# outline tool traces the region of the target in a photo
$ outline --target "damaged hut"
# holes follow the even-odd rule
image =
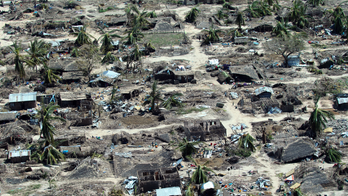
[[[188,140],[203,141],[216,140],[220,140],[220,139],[225,137],[226,135],[226,129],[218,119],[214,120],[205,120],[207,121],[202,120],[198,120],[193,122],[185,121],[183,127],[181,127],[181,131],[183,131]]]
[[[259,75],[256,71],[253,66],[249,65],[250,66],[230,66],[229,69],[230,74],[235,81],[238,82],[251,82],[255,80],[260,80]]]

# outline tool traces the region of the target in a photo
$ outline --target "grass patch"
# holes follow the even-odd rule
[[[323,44],[312,44],[311,43],[312,47],[316,48],[325,49],[327,48],[327,46]]]
[[[207,109],[208,108],[201,108],[191,107],[193,108],[183,109],[185,108],[180,108],[177,112],[177,114],[181,115],[188,114],[194,112],[200,112]]]
[[[39,189],[41,186],[41,184],[37,184],[29,186],[29,189],[36,190],[34,189]]]
[[[17,189],[11,190],[7,192],[8,194],[13,195],[18,195],[18,193],[19,193],[23,190],[18,188]]]
[[[175,45],[179,45],[180,43],[183,39],[184,38],[184,34],[182,33],[169,33],[167,34],[145,34],[145,36],[143,40],[143,42],[151,43],[155,48],[159,47]]]
[[[279,178],[282,178],[284,174],[283,173],[279,173],[275,175]]]

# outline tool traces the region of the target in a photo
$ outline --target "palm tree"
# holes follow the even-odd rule
[[[260,1],[259,2],[259,8],[260,14],[261,16],[272,15],[272,12],[270,7],[267,3]]]
[[[253,151],[257,150],[256,149],[253,143],[255,140],[250,134],[246,134],[242,136],[241,136],[239,140],[239,147],[242,148],[247,149],[253,152]]]
[[[260,17],[260,13],[259,15],[260,9],[258,7],[258,1],[254,1],[251,5],[248,5],[248,8],[243,11],[244,12],[248,13],[249,14],[248,16],[250,17],[254,17],[255,18]]]
[[[150,11],[152,12],[148,12],[146,15],[146,17],[153,18],[157,18],[157,16],[155,12],[156,11]]]
[[[55,74],[55,70],[54,70],[50,68],[44,63],[44,80],[46,85],[51,84],[57,82],[57,80],[62,80],[61,77]]]
[[[334,29],[333,27],[334,32],[341,35],[344,31],[345,27],[344,23],[342,19],[343,18],[339,16],[335,18],[334,21]]]
[[[196,169],[193,173],[192,178],[191,176],[191,181],[192,183],[201,184],[206,183],[208,181],[208,177],[207,176],[208,172],[211,172],[216,173],[213,170],[205,166],[210,162],[208,161],[201,165],[196,162],[195,160],[190,157],[187,157],[196,165]]]
[[[20,54],[20,53],[22,49],[18,44],[17,41],[14,41],[12,47],[9,47],[13,54],[14,52],[15,56],[14,60],[15,66],[15,70],[18,74],[20,79],[23,79],[25,76],[26,75],[23,64],[23,58]]]
[[[333,120],[334,118],[334,114],[330,111],[323,110],[318,108],[318,104],[320,97],[318,96],[316,97],[315,98],[315,107],[313,111],[310,116],[309,123],[312,131],[313,137],[314,138],[316,138],[319,134],[320,136],[321,131],[325,129],[326,127],[327,119]]]
[[[48,104],[41,103],[41,110],[38,111],[37,118],[39,119],[41,131],[40,133],[40,137],[41,135],[45,138],[47,146],[49,144],[53,144],[54,140],[54,136],[55,134],[54,130],[55,130],[54,126],[52,125],[50,121],[59,120],[64,122],[66,120],[62,118],[57,116],[52,116],[52,113],[61,106],[57,105],[53,105],[55,104],[52,102]]]
[[[74,47],[71,52],[71,57],[78,57],[79,55],[79,49],[75,47]]]
[[[141,13],[135,5],[132,5],[131,8],[133,21],[132,22],[132,26],[134,27],[136,26],[140,28],[141,29],[147,29],[150,22],[145,18],[149,17],[154,16],[158,17],[157,16],[154,11],[149,13],[145,11],[145,8]]]
[[[193,188],[189,185],[187,189],[186,191],[185,189],[185,196],[194,196],[194,192]]]
[[[229,16],[223,11],[225,10],[221,9],[217,12],[217,14],[216,15],[219,20],[221,20]]]
[[[102,44],[100,48],[100,50],[103,54],[107,54],[108,52],[113,50],[114,46],[113,47],[114,41],[112,39],[112,37],[116,37],[120,38],[122,37],[114,33],[115,32],[119,30],[115,30],[117,29],[107,32],[106,32],[101,28],[99,27],[103,34],[105,34],[100,37],[99,36],[98,42],[101,38],[102,40]]]
[[[186,159],[192,155],[192,154],[197,152],[197,149],[193,146],[200,143],[200,141],[194,142],[189,142],[186,137],[182,140],[183,141],[179,143],[179,147],[176,149],[179,149],[182,153],[182,157],[184,157]]]
[[[286,27],[287,25],[284,21],[283,17],[282,20],[280,22],[278,21],[276,26],[273,28],[272,33],[276,34],[275,35],[280,37],[285,38],[289,36],[290,36],[290,34]]]
[[[236,8],[232,7],[230,3],[225,1],[226,0],[222,1],[224,2],[222,6],[223,8],[231,10],[232,10]]]
[[[183,106],[182,102],[178,99],[179,96],[183,96],[183,94],[181,93],[176,93],[172,95],[166,100],[162,103],[163,107],[164,107],[169,110],[174,106],[172,105],[176,106],[181,107]]]
[[[47,165],[51,165],[56,164],[61,160],[65,160],[65,158],[63,154],[61,152],[51,145],[49,145],[45,147],[42,154],[41,155],[41,161],[45,161]]]
[[[205,40],[204,40],[202,44],[206,44],[218,42],[220,41],[218,34],[219,33],[222,31],[220,30],[215,29],[213,25],[208,29],[210,30],[203,30],[204,32],[208,32],[208,34]]]
[[[33,42],[32,40],[30,43],[30,50],[26,51],[28,53],[29,57],[29,59],[25,60],[26,64],[30,67],[34,68],[35,66],[37,73],[37,66],[47,61],[47,60],[46,56],[50,47],[50,45],[46,44],[44,40],[38,40],[36,37]]]
[[[309,2],[308,3],[315,7],[317,6],[324,5],[325,4],[324,0],[309,0]]]
[[[150,110],[151,110],[153,114],[155,114],[157,113],[159,109],[158,108],[159,106],[158,101],[163,101],[162,97],[161,99],[161,94],[159,90],[157,88],[158,81],[156,80],[155,80],[152,86],[152,90],[150,94],[145,100],[144,105],[150,104],[151,106]]]
[[[110,64],[117,60],[117,59],[113,54],[112,56],[111,52],[108,52],[104,57],[101,62],[103,63],[101,64],[110,63]]]
[[[190,11],[185,17],[185,19],[186,21],[191,23],[195,22],[197,18],[199,13],[200,13],[200,11],[197,7],[193,7]]]
[[[226,32],[228,33],[226,34],[231,35],[231,40],[233,41],[235,37],[240,37],[243,35],[237,30],[239,29],[233,29]]]
[[[134,27],[130,30],[129,30],[124,33],[128,34],[127,36],[122,39],[124,40],[128,40],[125,43],[125,44],[130,45],[132,45],[139,41],[143,38],[144,38],[144,34],[140,31],[139,27],[136,26]]]
[[[337,163],[341,162],[342,153],[339,152],[339,151],[332,147],[331,147],[327,149],[326,152],[326,156],[325,161],[331,163]]]
[[[131,22],[132,13],[131,15],[132,12],[131,5],[129,4],[128,4],[125,9],[125,11],[127,18],[127,24],[130,24]]]
[[[92,42],[91,38],[89,37],[94,37],[88,33],[87,34],[86,28],[88,27],[84,26],[83,26],[78,33],[74,33],[77,34],[77,39],[75,40],[75,44],[81,46],[85,44],[91,44]]]
[[[245,22],[242,12],[239,12],[237,13],[236,24],[238,24],[239,29],[241,29],[241,26],[246,24],[245,23]]]
[[[307,6],[300,0],[295,0],[293,3],[293,7],[292,7],[290,12],[289,15],[290,20],[299,27],[302,28],[305,26],[308,26],[308,22],[305,18],[305,14],[307,9]]]

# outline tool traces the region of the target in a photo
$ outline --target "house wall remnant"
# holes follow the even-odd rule
[[[156,189],[170,187],[179,186],[179,188],[181,184],[180,181],[180,177],[176,169],[177,168],[162,168],[160,169],[138,170],[137,174],[139,182],[139,191],[142,193],[155,190]]]
[[[226,136],[226,128],[221,124],[220,120],[216,119],[214,120],[209,120],[203,121],[205,120],[199,120],[192,122],[185,121],[184,124],[184,129],[186,137],[190,140],[198,140],[202,141],[211,140],[218,140]]]

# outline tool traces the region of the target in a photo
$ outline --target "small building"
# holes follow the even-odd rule
[[[154,79],[160,81],[162,81],[166,83],[172,83],[175,78],[175,73],[171,70],[167,68],[165,69],[164,69],[155,74]]]
[[[186,83],[191,82],[194,78],[194,73],[191,71],[175,71],[174,74],[175,74],[174,78],[174,82],[177,81],[179,83]]]
[[[260,98],[271,98],[272,94],[274,93],[272,88],[270,87],[261,87],[255,90],[256,97],[257,95]]]
[[[338,94],[336,97],[336,106],[338,110],[348,110],[348,94]]]
[[[34,108],[36,107],[36,98],[37,92],[31,92],[27,93],[9,94],[9,105],[11,110],[24,110]]]
[[[180,196],[182,195],[180,187],[170,187],[166,188],[156,189],[156,196]]]
[[[50,95],[51,94],[41,94],[37,95],[37,99],[36,97],[37,102],[43,102],[45,104],[49,104],[51,102],[56,102],[56,99],[54,94]]]
[[[83,92],[62,92],[61,91],[59,100],[58,102],[61,108],[62,107],[77,107],[81,106],[81,102],[83,102],[83,100],[88,100],[87,95]]]
[[[126,100],[129,99],[136,97],[138,97],[142,90],[138,87],[136,86],[132,86],[134,87],[125,88],[121,88],[120,91],[122,99]]]
[[[113,85],[118,79],[118,77],[122,74],[109,70],[107,70],[100,74],[100,76],[96,78],[95,79],[90,81],[91,84],[94,84],[101,87],[105,87]]]
[[[17,111],[13,111],[11,112],[0,112],[0,124],[6,124],[4,123],[14,122],[16,118],[19,113]]]
[[[139,189],[140,193],[143,193],[161,188],[162,189],[168,187],[180,187],[181,185],[180,177],[178,172],[176,168],[174,167],[172,168],[151,169],[145,170],[140,170],[137,172],[137,176],[139,181]]]
[[[9,151],[8,154],[8,160],[12,163],[16,163],[25,162],[29,160],[30,160],[31,155],[31,151],[29,150],[12,150],[14,151]]]

